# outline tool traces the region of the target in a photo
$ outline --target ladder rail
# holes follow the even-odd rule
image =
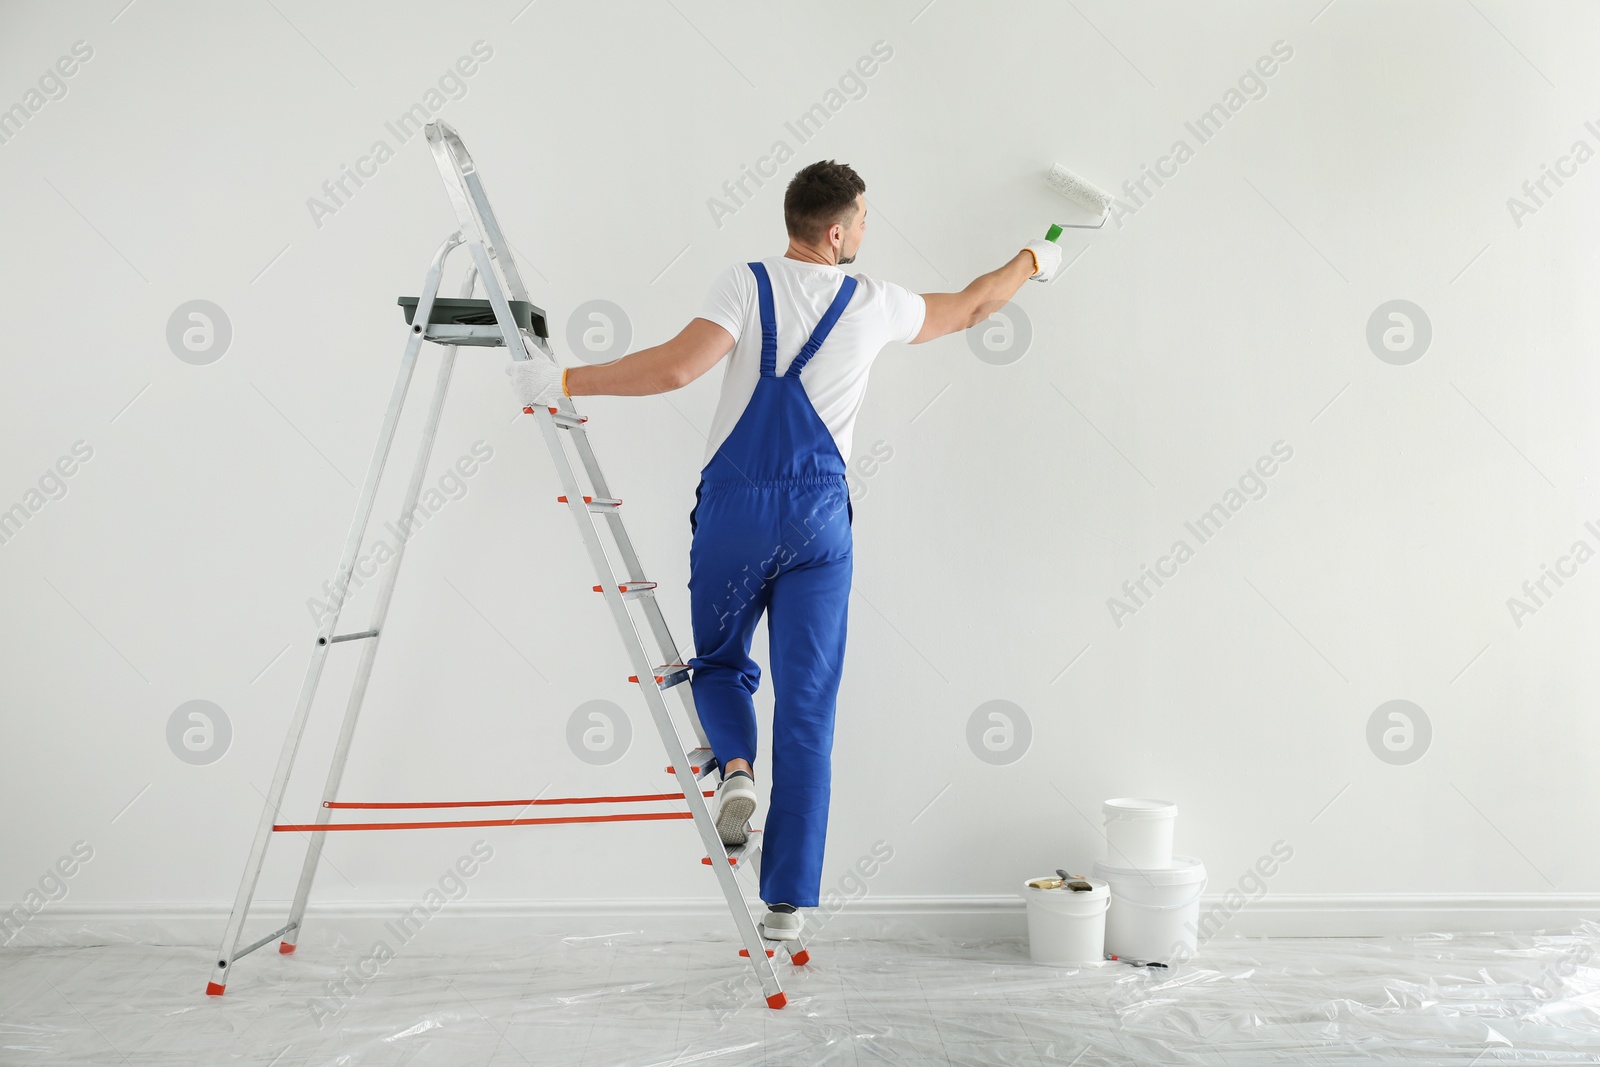
[[[421,493],[431,459],[458,350],[456,345],[444,345],[417,453],[399,513],[398,527],[404,535],[399,540],[379,586],[367,629],[374,635],[363,648],[347,701],[346,708],[314,824],[325,825],[333,814],[329,805],[337,800],[354,734],[375,663]],[[288,918],[295,936],[285,939],[280,951],[292,953],[304,928],[304,912],[326,840],[324,832],[312,832]],[[478,272],[476,266],[469,266],[459,296],[471,298]]]
[[[674,762],[674,776],[685,795],[704,849],[715,875],[769,1004],[774,997],[783,997],[781,987],[770,959],[766,954],[764,941],[751,914],[734,865],[727,861],[727,849],[721,840],[706,800],[701,794],[696,777],[687,760],[679,759]],[[677,736],[669,711],[659,689],[646,681],[647,676],[641,675],[641,690],[663,740]],[[681,750],[681,741],[675,746]]]
[[[609,486],[582,425],[557,426],[547,407],[533,409],[562,480],[562,484],[607,598],[630,652],[637,678],[649,678],[654,667],[618,591],[615,570],[597,531],[561,436],[564,432],[572,441],[595,498],[613,498]],[[440,121],[441,135],[432,141],[435,157],[464,227],[481,217],[496,241],[503,241],[481,184],[469,154],[452,128]],[[476,234],[466,241],[512,359],[531,359],[522,343],[524,336],[517,327],[491,262],[491,257],[504,268],[510,263],[509,249],[499,252]],[[647,580],[620,513],[608,512],[605,518],[628,581]],[[660,650],[663,663],[679,662],[679,651],[654,597],[643,597],[646,622]],[[690,688],[679,686],[679,697],[696,741],[707,743]],[[514,298],[528,299],[512,264],[507,274]],[[557,410],[576,415],[570,398],[562,398]],[[673,742],[682,749],[681,738],[674,727]],[[541,338],[534,337],[547,354],[550,350]]]
[[[429,319],[447,257],[463,240],[459,231],[451,234],[439,247],[429,267],[419,302],[414,326],[410,334],[343,550],[335,577],[331,610],[319,633],[268,792],[208,986],[208,993],[220,994],[225,988],[264,862],[267,849],[314,699],[342,608],[411,381],[424,337],[423,326]]]
[[[660,606],[654,596],[641,598],[640,608],[662,651],[662,662],[687,662],[678,650]],[[691,685],[679,685],[673,688],[678,695],[695,742],[694,747],[710,748],[694,699]]]
[[[635,675],[641,679],[651,678],[656,664],[651,661],[636,629],[622,593],[618,588],[619,583],[593,521],[593,514],[583,502],[583,490],[562,445],[560,435],[571,431],[560,429],[546,408],[535,408],[533,412],[557,467],[558,477],[568,499],[568,507],[576,519],[584,545],[600,581],[602,592],[627,650]]]
[[[628,535],[620,513],[612,510],[606,513],[606,524],[630,581],[649,581],[634,549],[634,539]],[[649,602],[641,607],[661,654],[661,663],[674,664],[684,661],[659,605],[654,597],[642,597]],[[600,462],[587,433],[582,427],[573,427],[568,433],[596,496],[611,497],[611,491],[600,469]],[[694,707],[694,694],[687,688],[680,688],[678,695],[683,702],[683,711],[699,744],[706,745],[706,730],[699,720],[699,710]]]
[[[527,292],[515,265],[513,253],[500,228],[496,217],[488,201],[481,174],[474,170],[463,175],[468,193],[480,219],[488,246],[500,264],[514,299],[528,300]]]
[[[572,434],[573,445],[586,474],[598,495],[610,497],[612,494],[585,431],[578,427]],[[627,546],[627,557],[626,562],[629,567],[638,567],[637,558],[633,556],[631,544]],[[645,577],[641,574],[635,577]]]
[[[524,344],[524,333],[517,327],[506,297],[500,285],[490,256],[480,239],[468,239],[467,247],[483,283],[485,294],[501,327],[502,339],[513,360],[524,361],[531,358]]]
[[[499,275],[485,261],[477,263],[484,276],[486,294],[492,289],[489,281],[503,279],[512,299],[528,301],[528,293],[514,262],[514,257],[489,203],[484,185],[470,154],[456,131],[446,122],[436,121],[425,127],[425,135],[463,232],[484,245],[487,255],[498,266]],[[544,339],[536,337],[536,344],[548,355],[554,356]],[[502,323],[512,321],[509,317],[499,319]],[[495,306],[498,317],[502,308]]]
[[[648,579],[619,512],[614,510],[605,513],[608,528],[629,581],[643,581]],[[658,603],[653,595],[641,598],[645,603],[640,607],[657,644],[663,663],[684,662]],[[597,497],[612,496],[586,432],[582,427],[575,427],[568,431],[576,452]],[[678,687],[679,696],[692,731],[699,745],[708,746],[690,687]]]
[[[656,643],[660,657],[657,663],[676,663],[685,662],[653,592],[638,598],[640,609]],[[614,508],[603,513],[607,529],[627,575],[626,582],[649,581],[626,529],[622,515]],[[609,496],[609,490],[602,475],[594,485],[600,465],[584,429],[578,425],[565,431],[572,442],[593,488],[592,495],[597,498]],[[689,685],[675,687],[697,747],[710,747]],[[559,448],[561,443],[559,439],[550,447]],[[567,485],[569,502],[574,499]],[[604,583],[607,576],[603,571],[600,577]],[[561,458],[571,464],[563,451]]]
[[[591,513],[583,503],[583,492],[560,437],[563,433],[545,407],[533,409],[544,434],[581,535],[602,584],[602,590],[623,643],[635,668],[638,686],[669,754],[686,752],[659,685],[654,682],[653,665],[625,601]],[[732,864],[726,862],[727,853],[686,755],[674,755],[673,772],[689,806],[696,827],[746,949],[768,999],[783,994],[761,936],[751,916]]]

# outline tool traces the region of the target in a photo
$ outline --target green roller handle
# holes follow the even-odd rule
[[[1060,225],[1052,224],[1047,232],[1045,240],[1055,242],[1063,231],[1063,229]]]

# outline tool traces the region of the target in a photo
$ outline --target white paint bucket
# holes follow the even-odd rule
[[[1023,885],[1026,900],[1030,958],[1037,964],[1064,966],[1103,961],[1107,909],[1111,901],[1109,885],[1103,880],[1083,879],[1093,887],[1088,891],[1076,891],[1065,888],[1039,889]]]
[[[1178,811],[1175,803],[1166,800],[1137,798],[1120,798],[1104,801],[1103,812],[1108,847],[1107,862],[1115,866],[1134,868],[1163,868],[1171,865],[1174,829]]]
[[[1196,949],[1200,897],[1207,882],[1206,868],[1197,858],[1175,855],[1167,868],[1135,868],[1116,866],[1097,859],[1092,873],[1109,884],[1110,900],[1105,929],[1105,951],[1125,959],[1164,962],[1178,956],[1191,957]]]

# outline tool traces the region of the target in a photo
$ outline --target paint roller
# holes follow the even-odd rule
[[[1054,191],[1070,201],[1100,216],[1099,221],[1093,224],[1052,224],[1046,236],[1047,240],[1055,242],[1065,227],[1078,228],[1100,228],[1107,219],[1112,197],[1085,179],[1058,164],[1053,163],[1045,176],[1046,183]]]

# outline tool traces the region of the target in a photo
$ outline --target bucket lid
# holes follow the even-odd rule
[[[1176,802],[1166,800],[1145,798],[1119,798],[1107,800],[1103,803],[1103,814],[1107,817],[1130,819],[1175,818],[1178,813]]]
[[[1088,890],[1071,890],[1064,887],[1051,889],[1041,889],[1030,886],[1024,881],[1023,890],[1025,895],[1058,898],[1074,898],[1086,900],[1103,899],[1109,896],[1110,888],[1109,883],[1103,879],[1091,877],[1081,878],[1092,887]]]
[[[1114,866],[1099,858],[1094,862],[1093,871],[1096,877],[1110,881],[1127,882],[1151,886],[1174,886],[1198,883],[1206,879],[1206,871],[1203,863],[1194,857],[1174,855],[1170,866],[1165,868],[1136,868]]]

